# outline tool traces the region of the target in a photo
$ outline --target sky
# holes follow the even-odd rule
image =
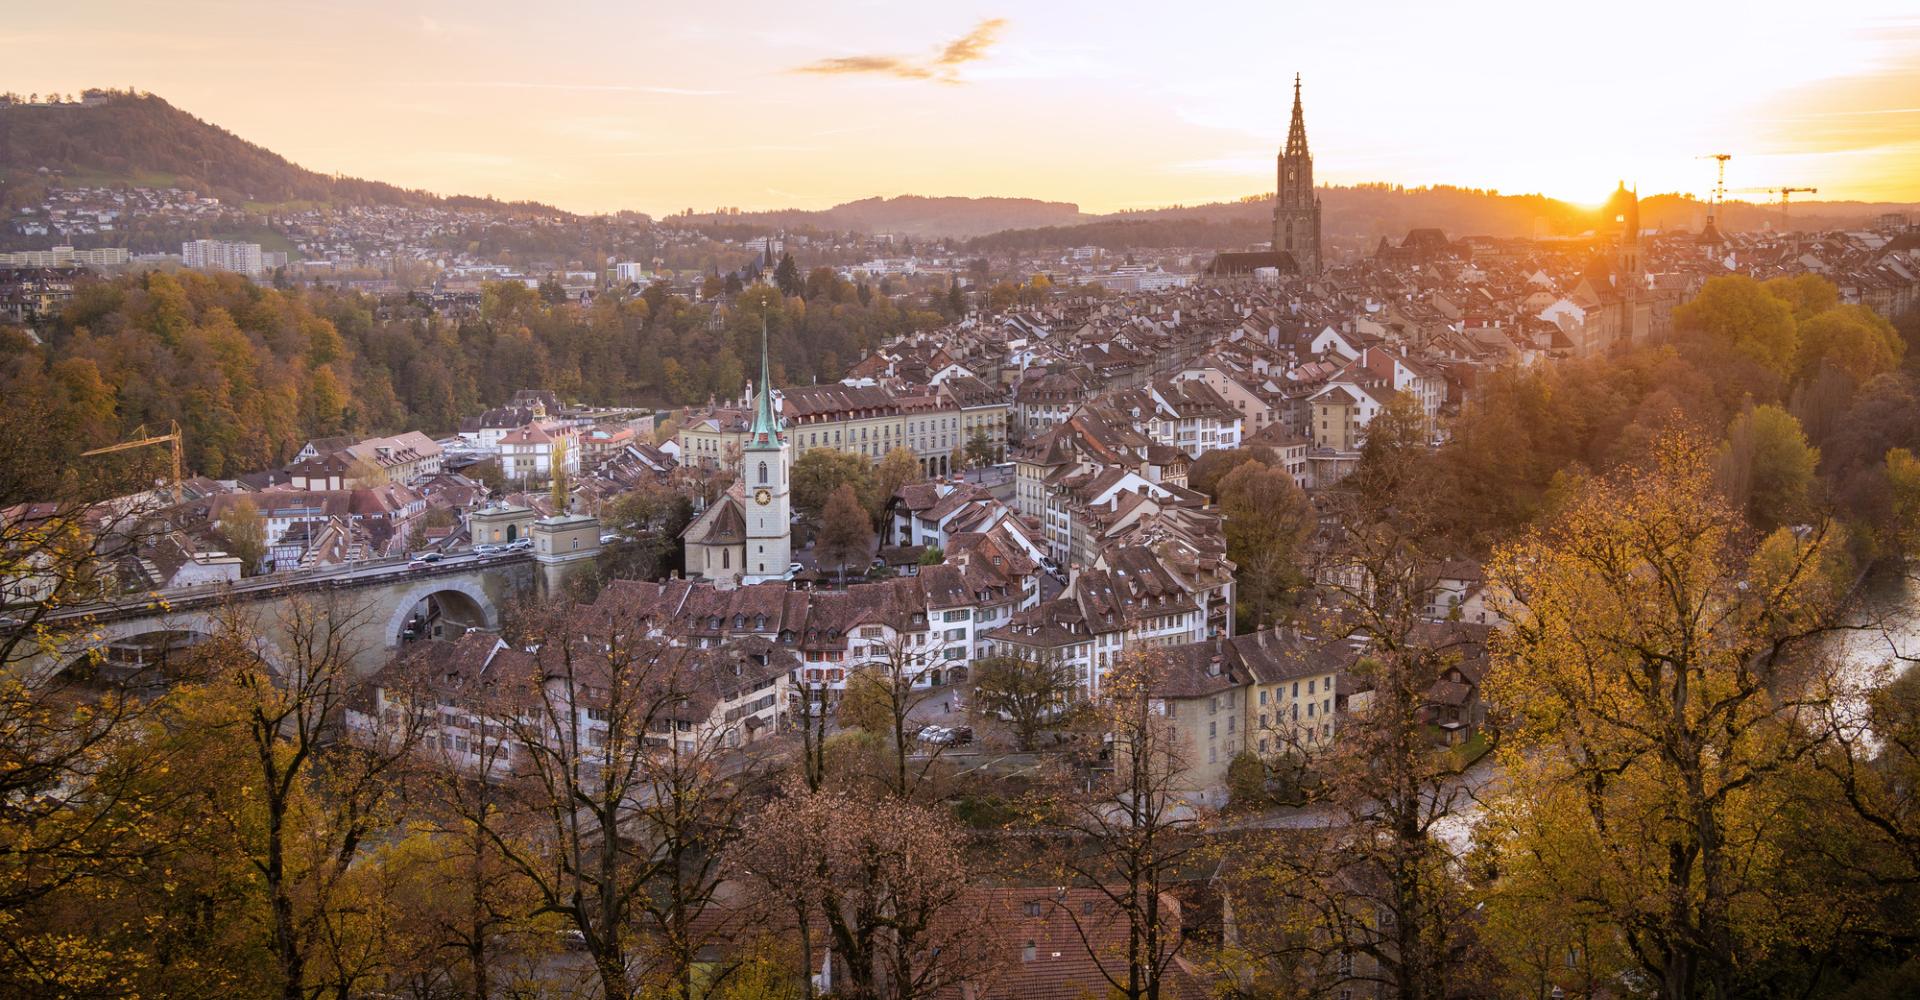
[[[1300,0],[932,3],[735,0],[708,3],[341,0],[95,0],[20,6],[0,22],[0,90],[76,92],[92,85],[142,89],[310,168],[438,191],[544,201],[573,211],[819,208],[862,197],[910,194],[1032,197],[1073,202],[1090,212],[1210,202],[1273,190],[1274,155],[1286,136],[1295,73],[1301,76],[1316,177],[1321,183],[1449,184],[1599,203],[1620,179],[1644,194],[1711,191],[1714,163],[1703,154],[1729,152],[1728,188],[1816,187],[1801,199],[1920,200],[1920,14],[1912,0],[1832,0],[1821,4],[1623,0],[1584,8],[1526,0],[1461,3]]]

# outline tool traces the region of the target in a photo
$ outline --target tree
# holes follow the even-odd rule
[[[1239,447],[1205,452],[1189,467],[1188,480],[1189,487],[1218,500],[1221,479],[1244,464],[1254,462],[1270,467],[1277,463],[1270,449],[1255,447]]]
[[[1752,279],[1738,274],[1712,278],[1702,288],[1699,295],[1674,309],[1675,330],[1724,346],[1782,376],[1790,375],[1796,367],[1799,337],[1791,305],[1771,295]]]
[[[1308,500],[1285,469],[1248,460],[1221,479],[1218,486],[1228,556],[1239,568],[1238,584],[1239,612],[1244,628],[1255,629],[1270,623],[1306,580],[1301,570],[1301,547],[1316,521]]]
[[[993,973],[1007,961],[985,911],[969,903],[969,870],[960,829],[943,813],[893,797],[873,801],[831,792],[809,792],[795,789],[763,811],[735,849],[733,867],[755,889],[764,907],[791,911],[802,946],[804,977],[815,953],[809,926],[816,915],[825,928],[834,957],[844,963],[849,982],[842,989],[857,1000],[912,1000],[956,993],[964,982],[977,988],[993,981]]]
[[[469,467],[464,471],[467,476],[483,485],[489,494],[499,494],[507,484],[498,458],[488,458]]]
[[[805,288],[797,266],[790,254],[784,253],[774,271],[774,281],[782,295],[791,297],[803,295]]]
[[[241,497],[225,509],[220,516],[216,529],[228,551],[240,559],[243,570],[249,575],[259,571],[266,556],[266,523],[257,506],[249,498]]]
[[[1441,833],[1469,801],[1461,758],[1436,746],[1431,725],[1451,670],[1472,675],[1466,661],[1479,649],[1479,626],[1428,622],[1424,611],[1434,588],[1434,534],[1427,529],[1433,471],[1422,462],[1403,472],[1386,463],[1376,466],[1376,488],[1333,493],[1331,517],[1342,529],[1329,563],[1320,568],[1323,603],[1294,636],[1306,661],[1354,658],[1344,672],[1353,689],[1337,733],[1276,716],[1261,736],[1280,749],[1272,758],[1289,779],[1289,791],[1329,819],[1305,829],[1272,835],[1248,850],[1253,861],[1236,881],[1249,925],[1263,929],[1244,940],[1245,956],[1265,978],[1313,996],[1356,985],[1410,999],[1455,996],[1469,972],[1473,907],[1457,853]]]
[[[283,638],[268,644],[259,625],[235,611],[227,613],[217,636],[195,650],[210,676],[248,766],[244,781],[258,820],[233,827],[228,847],[246,859],[266,896],[269,941],[283,1000],[305,1000],[313,986],[314,962],[351,871],[369,837],[393,818],[390,811],[401,799],[400,778],[424,731],[426,714],[417,710],[372,718],[367,729],[346,740],[340,724],[348,701],[355,693],[353,665],[363,612],[334,603],[320,605],[297,600],[287,605],[276,630]],[[342,996],[362,985],[341,983]],[[270,667],[276,648],[285,658]]]
[[[1920,558],[1920,459],[1909,449],[1890,449],[1886,456],[1885,473],[1892,492],[1892,519],[1895,549],[1909,559]]]
[[[873,536],[867,512],[861,504],[850,482],[835,489],[822,515],[822,524],[816,539],[816,549],[822,562],[836,566],[843,578],[849,562],[864,561],[872,546]]]
[[[1733,422],[1720,452],[1720,472],[1729,498],[1743,507],[1749,520],[1763,531],[1794,522],[1807,513],[1820,452],[1809,445],[1796,418],[1779,406],[1765,405],[1744,410]]]
[[[1095,944],[1107,929],[1093,918],[1068,910],[1077,935],[1115,995],[1132,1000],[1156,1000],[1189,939],[1181,935],[1165,896],[1182,867],[1199,847],[1193,809],[1176,793],[1188,764],[1180,741],[1160,709],[1154,690],[1166,668],[1165,660],[1150,651],[1124,654],[1105,679],[1098,721],[1111,736],[1115,767],[1110,771],[1097,771],[1083,789],[1073,777],[1041,807],[1056,828],[1085,847],[1059,852],[1053,858],[1058,882],[1091,885],[1106,898],[1124,924],[1124,948]]]
[[[1010,721],[1021,751],[1033,751],[1038,733],[1048,724],[1062,716],[1080,689],[1079,680],[1071,664],[1055,659],[1037,660],[1019,657],[995,657],[980,661],[974,666],[974,702],[980,712],[1002,715]]]
[[[947,291],[946,302],[947,311],[950,316],[958,318],[964,315],[966,311],[966,296],[957,276],[950,283]]]
[[[841,708],[841,720],[881,738],[887,743],[892,765],[881,781],[892,795],[910,799],[941,753],[941,747],[933,746],[917,770],[909,763],[917,748],[917,735],[909,724],[914,709],[934,696],[935,688],[925,682],[927,673],[940,665],[934,641],[937,634],[926,621],[912,622],[902,613],[895,613],[881,624],[882,636],[867,640],[869,661],[849,673]]]
[[[859,455],[830,448],[813,448],[802,454],[793,464],[791,472],[791,489],[793,501],[797,509],[813,517],[822,516],[835,492],[843,486],[851,486],[862,510],[870,510],[875,506],[871,501],[877,492],[872,465]]]
[[[657,980],[679,998],[691,996],[692,955],[709,942],[691,926],[716,890],[714,861],[732,835],[742,782],[738,776],[720,774],[718,761],[726,740],[725,728],[682,725],[698,696],[690,652],[661,644],[612,614],[562,604],[530,619],[520,643],[534,651],[508,663],[487,716],[514,745],[518,794],[513,812],[486,829],[496,849],[531,885],[543,912],[559,914],[577,933],[606,997],[633,998],[646,981]],[[650,928],[653,948],[636,947],[636,924]],[[657,958],[652,968],[636,961],[644,955]]]
[[[976,429],[965,445],[967,465],[971,467],[985,467],[993,464],[996,458],[995,448],[984,428]]]
[[[917,456],[910,448],[898,446],[889,450],[882,458],[874,472],[873,498],[876,502],[876,519],[880,516],[889,502],[895,497],[902,486],[921,480],[923,476]]]
[[[1817,903],[1789,899],[1769,841],[1770,818],[1782,807],[1781,774],[1825,741],[1816,720],[1824,682],[1792,654],[1824,628],[1847,579],[1834,529],[1818,525],[1804,538],[1783,530],[1749,553],[1741,551],[1742,519],[1716,491],[1707,449],[1680,434],[1659,438],[1649,461],[1597,479],[1555,519],[1498,553],[1490,578],[1511,594],[1511,626],[1495,635],[1489,698],[1514,712],[1509,748],[1501,756],[1511,783],[1493,825],[1494,854],[1522,866],[1544,859],[1535,879],[1559,906],[1580,906],[1621,936],[1636,966],[1672,1000],[1741,995],[1741,974],[1798,933],[1815,933]]]
[[[1806,318],[1799,325],[1798,373],[1802,379],[1811,378],[1825,364],[1830,364],[1860,382],[1896,369],[1902,359],[1906,346],[1891,323],[1864,305],[1854,304],[1830,308]]]
[[[550,447],[550,499],[555,516],[562,516],[568,513],[571,499],[570,475],[568,469],[570,458],[570,448],[567,437],[554,437]]]

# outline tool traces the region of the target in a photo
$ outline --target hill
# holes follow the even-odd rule
[[[698,225],[734,225],[770,229],[860,232],[874,234],[895,234],[916,239],[945,237],[963,239],[1015,228],[1070,225],[1098,217],[1079,212],[1077,204],[1026,198],[988,197],[930,197],[910,195],[887,198],[873,197],[845,203],[823,210],[786,210],[678,216],[674,219]]]
[[[307,202],[337,205],[497,205],[484,199],[442,197],[381,182],[326,175],[300,167],[277,154],[177,108],[157,96],[127,92],[88,91],[87,101],[42,104],[0,103],[0,176],[13,203],[57,172],[67,184],[126,184],[179,187],[214,196],[229,204]]]

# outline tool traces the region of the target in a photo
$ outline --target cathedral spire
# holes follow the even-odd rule
[[[749,444],[774,444],[782,428],[774,407],[771,388],[768,348],[768,334],[766,320],[763,314],[761,371],[754,418],[749,434]]]
[[[1294,87],[1295,91],[1291,123],[1286,148],[1286,156],[1308,156],[1308,151],[1301,95],[1301,79],[1297,72]]]

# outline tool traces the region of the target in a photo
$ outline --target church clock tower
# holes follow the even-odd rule
[[[1307,145],[1300,91],[1300,78],[1296,73],[1295,97],[1287,143],[1278,158],[1276,200],[1274,215],[1273,252],[1290,254],[1303,277],[1321,274],[1323,263],[1321,245],[1321,204],[1314,187],[1312,158]]]
[[[744,489],[743,505],[746,524],[746,540],[743,582],[749,584],[784,578],[791,560],[790,445],[773,400],[768,359],[767,334],[763,321],[762,365],[753,419],[742,449],[741,479]]]

